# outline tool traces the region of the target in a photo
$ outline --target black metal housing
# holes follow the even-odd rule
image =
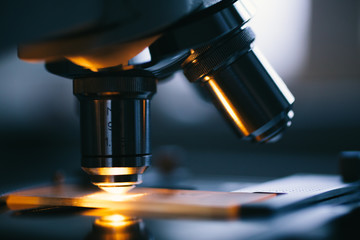
[[[80,115],[82,158],[82,168],[90,174],[92,182],[98,185],[111,183],[124,182],[137,183],[141,182],[141,175],[150,164],[151,160],[150,133],[150,99],[156,91],[156,78],[114,76],[110,76],[104,77],[92,77],[74,79],[74,93],[80,101]],[[119,168],[120,174],[109,174],[107,168]]]

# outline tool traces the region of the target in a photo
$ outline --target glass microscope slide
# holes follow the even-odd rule
[[[136,188],[124,194],[112,194],[96,189],[87,189],[74,185],[59,185],[57,186],[52,186],[28,189],[9,193],[2,196],[9,208],[14,210],[33,207],[50,206],[62,206],[109,209],[118,210],[126,214],[145,215],[156,216],[154,215],[210,218],[233,219],[241,216],[241,209],[244,204],[252,203],[267,200],[276,196],[276,194],[260,193],[245,193],[223,192],[188,190],[160,189],[154,188]]]

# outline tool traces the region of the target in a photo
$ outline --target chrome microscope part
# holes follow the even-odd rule
[[[276,73],[257,49],[253,49],[251,45],[255,38],[253,33],[250,28],[239,28],[222,37],[210,45],[193,50],[188,59],[184,62],[183,67],[185,76],[192,82],[199,82],[211,95],[214,103],[240,136],[246,140],[258,142],[265,142],[272,141],[286,128],[291,125],[291,121],[293,114],[291,108],[295,99],[282,80]]]
[[[97,186],[109,192],[115,192],[120,193],[130,189],[135,185],[142,183],[142,175],[151,162],[150,139],[150,99],[156,91],[156,79],[150,76],[130,77],[107,72],[106,76],[96,77],[86,77],[74,79],[73,84],[74,93],[80,101],[80,115],[82,158],[81,165],[83,170],[89,174],[91,182]]]

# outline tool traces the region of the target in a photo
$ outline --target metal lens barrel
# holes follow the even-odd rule
[[[99,187],[126,187],[141,183],[142,174],[149,165],[151,160],[150,139],[150,99],[156,91],[156,79],[148,77],[100,76],[102,77],[89,77],[74,79],[74,93],[80,102],[81,141],[82,147],[82,167],[90,176],[92,182]]]
[[[276,73],[257,49],[253,49],[251,45],[255,38],[253,33],[250,28],[239,28],[221,37],[211,44],[192,50],[191,54],[187,60],[183,63],[183,70],[186,77],[192,82],[198,82],[209,91],[215,104],[243,139],[259,142],[267,142],[272,140],[276,140],[280,133],[286,128],[291,125],[291,120],[293,116],[292,106],[295,99],[282,80]]]

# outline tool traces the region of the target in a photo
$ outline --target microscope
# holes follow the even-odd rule
[[[254,45],[255,33],[246,25],[253,15],[253,6],[246,0],[123,0],[90,0],[70,2],[57,1],[44,4],[38,11],[49,9],[48,15],[62,11],[63,19],[52,26],[51,19],[32,19],[42,24],[35,33],[27,35],[17,42],[19,58],[26,61],[43,61],[49,72],[73,80],[73,92],[80,102],[81,162],[82,169],[89,174],[92,183],[106,191],[120,193],[125,192],[142,182],[142,174],[151,165],[150,110],[151,99],[156,92],[156,84],[178,71],[182,71],[188,80],[202,88],[211,98],[214,104],[240,137],[245,140],[261,143],[276,141],[280,137],[283,130],[290,126],[294,114],[292,110],[294,97],[281,79]],[[79,12],[68,10],[71,5]],[[32,6],[36,14],[36,6]]]

